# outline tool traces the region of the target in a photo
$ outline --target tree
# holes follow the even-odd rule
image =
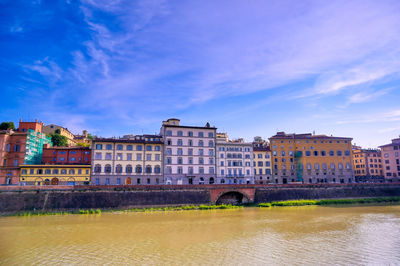
[[[61,130],[60,129],[56,129],[55,132],[55,134],[61,134]]]
[[[68,141],[66,137],[62,135],[58,134],[50,134],[51,140],[53,144],[53,146],[66,146],[68,145]]]
[[[15,127],[14,122],[2,122],[0,125],[0,130],[4,130],[11,129],[15,130]]]
[[[75,144],[80,147],[89,147],[90,145],[91,144],[81,143],[83,142],[79,142]]]

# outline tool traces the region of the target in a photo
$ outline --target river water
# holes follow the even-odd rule
[[[74,264],[85,265],[121,264],[170,265],[339,265],[400,265],[400,206],[323,207],[306,206],[304,207],[278,207],[266,209],[248,208],[237,210],[189,211],[140,213],[104,213],[96,215],[77,215],[26,217],[0,217],[0,265]]]

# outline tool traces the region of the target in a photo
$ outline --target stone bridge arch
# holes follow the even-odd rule
[[[243,189],[232,189],[226,188],[224,189],[212,189],[210,190],[211,198],[211,203],[214,204],[237,204],[250,203],[254,202],[254,199],[255,189],[247,189],[249,188]]]

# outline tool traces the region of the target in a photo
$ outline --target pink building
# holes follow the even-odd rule
[[[400,174],[400,138],[395,138],[397,139],[393,139],[391,144],[387,144],[382,146],[380,146],[382,155],[382,159],[384,175],[386,180],[399,180]]]

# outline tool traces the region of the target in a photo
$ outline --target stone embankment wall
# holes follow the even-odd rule
[[[63,191],[51,190],[23,191],[19,192],[0,192],[0,213],[8,213],[28,211],[70,210],[81,209],[107,209],[111,208],[116,209],[121,209],[133,207],[158,206],[172,206],[192,204],[208,204],[210,198],[209,191],[196,189],[197,190],[176,190],[132,191],[128,190],[122,191],[111,191],[107,190],[103,191],[75,191],[67,190]]]
[[[0,187],[0,214],[3,214],[35,210],[40,211],[71,210],[82,209],[121,209],[135,207],[166,206],[212,204],[231,194],[245,198],[245,202],[256,202],[254,203],[300,199],[356,198],[365,197],[381,197],[400,196],[400,183],[394,184],[372,184],[332,185],[275,185],[271,186],[263,185],[211,185],[165,186],[97,186],[63,187],[59,186],[39,187]]]
[[[385,197],[400,196],[400,185],[370,185],[364,186],[358,185],[356,186],[332,186],[308,188],[304,187],[294,188],[288,188],[282,187],[278,189],[274,188],[258,188],[255,192],[255,203],[289,200],[306,199],[323,199],[346,198],[378,197]]]

